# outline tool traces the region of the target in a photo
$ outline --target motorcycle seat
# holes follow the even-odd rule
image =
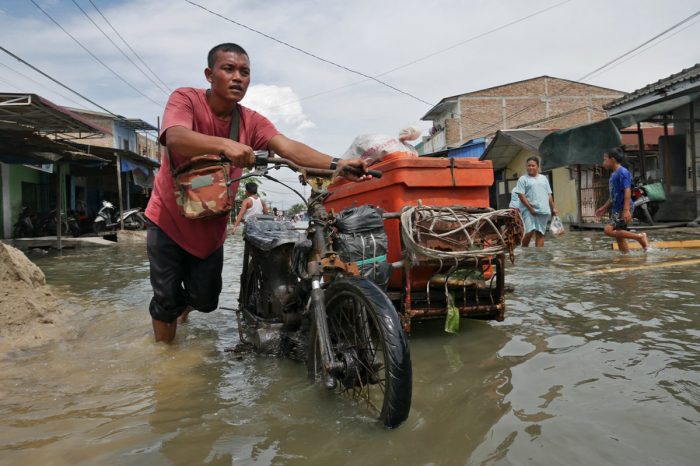
[[[249,218],[246,222],[243,236],[245,241],[260,250],[267,252],[285,244],[294,244],[304,238],[304,233],[298,230],[292,230],[292,223],[288,221],[275,221],[273,216],[265,215],[257,215]]]

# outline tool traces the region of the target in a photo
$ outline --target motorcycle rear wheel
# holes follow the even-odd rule
[[[409,347],[397,313],[389,298],[372,282],[359,278],[345,278],[334,280],[325,291],[325,304],[332,351],[335,357],[345,365],[342,375],[336,375],[330,385],[340,394],[350,399],[365,411],[381,421],[385,427],[392,428],[399,426],[408,417],[412,395],[412,371]],[[308,373],[318,382],[327,382],[329,376],[322,368],[317,326],[313,323],[310,329],[307,362]]]

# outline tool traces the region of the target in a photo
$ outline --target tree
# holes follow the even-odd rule
[[[290,207],[287,211],[287,216],[292,217],[296,215],[305,211],[306,210],[306,206],[302,203],[297,203]]]

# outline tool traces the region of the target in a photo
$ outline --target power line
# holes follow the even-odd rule
[[[114,32],[122,41],[136,57],[153,75],[164,87],[168,92],[172,92],[172,91],[167,84],[163,82],[160,78],[131,46],[121,34],[117,30],[107,18],[95,4],[92,0],[88,0],[90,3]]]
[[[649,39],[645,41],[641,44],[622,54],[612,60],[579,78],[577,81],[581,82],[595,74],[600,72],[609,66],[643,47],[671,31],[700,15],[700,9],[698,11]],[[465,137],[467,140],[476,135],[483,133],[484,130],[499,126],[500,122],[520,115],[541,104],[537,103],[532,105],[524,107],[510,115],[507,115],[502,119],[497,122],[480,129],[476,132],[470,134]],[[562,91],[572,87],[574,85],[578,83],[575,81],[568,85],[563,87]],[[559,115],[554,115],[551,120]]]
[[[447,47],[423,56],[375,75],[375,78],[381,77],[410,66],[459,47],[463,45],[512,26],[531,18],[561,6],[574,0],[566,0],[561,2],[501,25],[489,30],[470,37]],[[275,106],[281,107],[317,97],[333,92],[371,81],[369,79],[365,79],[324,91],[300,98],[300,99]]]
[[[119,119],[124,119],[120,115],[116,115],[104,107],[98,104],[54,78],[28,62],[20,57],[11,52],[4,47],[0,46],[0,50],[4,52],[30,68],[47,78],[69,91],[90,103],[96,107],[115,117]]]
[[[267,38],[273,41],[297,51],[301,53],[333,66],[363,77],[380,84],[402,94],[427,105],[433,106],[433,103],[424,100],[410,93],[362,72],[355,70],[297,47],[263,32],[215,12],[205,7],[190,0],[184,0],[188,3],[236,25]]]
[[[77,2],[76,0],[71,0],[75,5],[83,14],[109,41],[131,64],[133,64],[136,69],[162,92],[167,96],[169,95],[167,91],[163,90],[157,82],[151,77],[147,74],[121,49],[106,33],[87,13]]]
[[[676,28],[696,17],[700,15],[700,10],[668,28],[662,32],[654,36],[650,39],[617,57],[580,78],[579,81],[583,81],[592,75],[605,68],[617,61],[632,53],[636,51]]]
[[[83,105],[69,97],[62,94],[50,88],[44,84],[19,71],[18,71],[11,67],[1,62],[0,61],[0,66],[1,66],[26,79],[33,82],[38,85],[47,90],[75,104],[79,107]]]
[[[670,35],[650,46],[642,50],[640,50],[636,53],[619,62],[600,72],[588,78],[590,80],[596,78],[605,73],[623,64],[641,54],[655,47],[677,35],[681,33],[687,29],[699,23],[699,20],[692,23]]]
[[[136,87],[130,83],[105,63],[64,28],[51,16],[34,0],[29,0],[42,12],[68,36],[72,39],[86,52],[95,60],[107,69],[119,79],[130,87],[139,94],[156,105],[161,106],[161,107],[165,104],[157,102],[142,92]]]

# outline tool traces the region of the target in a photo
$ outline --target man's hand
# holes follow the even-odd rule
[[[237,225],[235,226],[233,226],[231,230],[231,235],[235,235],[235,234],[237,230]]]
[[[631,213],[629,209],[624,209],[622,215],[622,216],[626,223],[630,223],[632,219]]]
[[[552,212],[554,216],[558,216],[558,211],[555,207],[554,209],[553,207]]]
[[[595,217],[600,218],[598,217],[603,217],[606,211],[606,210],[605,206],[598,208],[595,212]]]
[[[372,178],[370,175],[366,174],[367,168],[367,162],[359,158],[354,159],[346,160],[339,160],[337,164],[336,176],[340,176],[351,181],[361,181]]]
[[[244,168],[252,166],[255,159],[253,149],[250,147],[232,140],[227,140],[224,144],[224,148],[221,152],[227,159],[231,161],[234,166]]]

